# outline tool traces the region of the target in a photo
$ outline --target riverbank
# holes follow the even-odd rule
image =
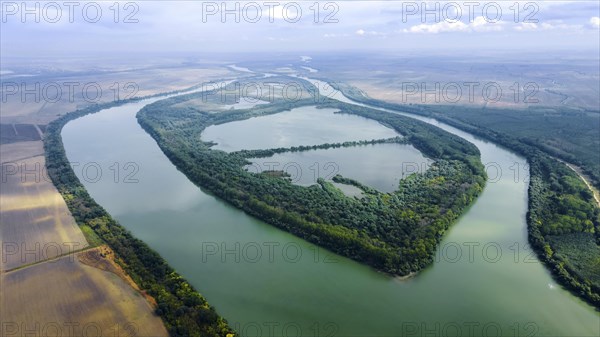
[[[363,95],[354,95],[346,87],[336,86],[341,93],[350,95],[351,100],[356,100],[357,104],[377,107],[386,111],[390,109],[437,120],[506,147],[526,157],[529,163],[531,175],[528,185],[528,209],[527,218],[529,242],[540,259],[545,262],[554,279],[575,295],[583,299],[600,311],[600,280],[597,276],[600,272],[590,274],[596,278],[583,277],[584,271],[596,268],[593,262],[600,258],[600,249],[597,245],[600,240],[600,219],[596,196],[588,183],[578,172],[568,165],[556,165],[556,161],[563,162],[550,156],[532,145],[524,143],[507,135],[450,118],[440,113],[436,113],[436,107],[424,106],[404,106],[375,100]],[[591,240],[596,242],[596,248],[585,253],[590,256],[583,266],[574,255],[574,250],[561,251],[559,247],[567,246],[554,244],[546,237],[580,232],[593,233]],[[576,205],[566,201],[574,199],[579,200]],[[564,241],[571,241],[570,236],[564,235]],[[576,177],[575,181],[568,178],[570,173]],[[589,196],[585,197],[587,191]]]
[[[395,336],[415,322],[429,330],[466,321],[479,323],[472,331],[462,325],[462,335],[484,335],[483,326],[494,324],[501,336],[525,335],[524,324],[537,328],[539,336],[598,336],[598,317],[592,308],[557,285],[537,258],[528,250],[526,230],[527,184],[522,180],[514,181],[512,174],[505,174],[489,183],[475,202],[444,235],[432,266],[423,270],[418,276],[401,282],[373,269],[320,248],[248,215],[216,198],[207,191],[198,188],[170,162],[153,139],[138,124],[135,117],[139,105],[122,107],[87,116],[70,122],[61,133],[69,161],[83,163],[92,160],[104,168],[116,163],[135,162],[139,168],[135,184],[115,183],[111,172],[106,172],[100,181],[93,182],[79,169],[74,171],[93,198],[124,226],[158,252],[209,300],[238,332],[274,328],[273,335],[283,335],[285,326],[296,327],[302,336],[350,335],[355,336]],[[436,125],[476,145],[485,163],[493,162],[506,170],[516,162],[524,163],[525,159],[512,152],[442,124]],[[503,251],[499,261],[493,260],[495,247]],[[466,244],[479,243],[471,256]],[[520,247],[519,262],[515,262],[515,247]],[[489,254],[482,255],[483,246],[489,247]]]
[[[170,334],[187,336],[197,334],[222,336],[232,332],[225,320],[217,315],[214,309],[196,290],[162,259],[158,254],[142,241],[136,238],[116,221],[90,196],[73,171],[62,143],[61,130],[69,121],[110,108],[141,101],[153,97],[160,97],[168,94],[162,94],[99,105],[75,111],[62,116],[48,125],[44,141],[48,175],[65,200],[78,225],[92,229],[96,236],[110,247],[115,253],[117,262],[133,280],[141,290],[156,300],[157,307],[156,312],[163,320]],[[188,317],[182,321],[182,316]]]
[[[444,233],[479,195],[485,184],[485,173],[475,146],[442,130],[412,119],[392,114],[382,114],[377,111],[330,100],[320,103],[317,109],[330,108],[355,118],[362,117],[365,123],[379,122],[404,136],[401,141],[411,144],[434,162],[431,169],[400,180],[396,190],[388,194],[371,189],[365,191],[368,195],[359,200],[346,197],[335,188],[331,189],[323,182],[316,181],[322,188],[296,186],[285,180],[252,173],[245,170],[246,156],[282,151],[286,149],[268,149],[251,152],[239,151],[231,154],[212,149],[213,143],[198,143],[202,133],[209,127],[260,116],[268,116],[315,104],[313,98],[293,103],[283,99],[271,103],[265,107],[214,114],[200,110],[179,108],[182,99],[176,98],[145,106],[137,115],[138,122],[155,140],[166,155],[193,182],[234,206],[266,222],[322,247],[390,274],[405,275],[431,265],[437,245]],[[328,147],[332,145],[325,141],[315,147]],[[357,146],[362,142],[354,142],[347,146]],[[195,96],[191,95],[185,98],[192,101]],[[376,142],[388,142],[392,140],[384,139]]]

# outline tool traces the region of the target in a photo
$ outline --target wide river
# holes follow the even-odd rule
[[[135,115],[145,105],[158,100],[155,98],[108,109],[69,122],[62,131],[63,143],[77,175],[92,196],[129,230],[157,251],[180,273],[193,284],[237,331],[248,336],[600,336],[600,315],[591,307],[558,286],[528,247],[525,216],[527,208],[527,171],[525,159],[505,149],[434,120],[418,118],[467,139],[480,149],[483,162],[488,169],[489,181],[480,197],[449,231],[441,244],[434,264],[413,278],[402,280],[384,275],[351,260],[335,255],[251,217],[196,187],[165,156],[154,141],[137,123]],[[347,101],[341,94],[332,97]]]

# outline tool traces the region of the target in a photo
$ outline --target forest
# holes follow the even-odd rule
[[[567,107],[555,107],[533,106],[526,109],[515,109],[482,107],[458,105],[423,105],[413,104],[403,105],[376,100],[365,96],[360,90],[349,86],[338,84],[336,87],[344,92],[344,94],[356,101],[380,107],[394,109],[439,119],[451,120],[455,123],[464,124],[504,134],[524,143],[535,147],[552,156],[581,167],[584,173],[590,177],[595,187],[600,189],[600,127],[600,111],[580,110]]]
[[[115,106],[143,99],[137,98],[117,102],[95,105],[63,115],[48,125],[44,138],[47,171],[49,176],[67,204],[70,211],[91,245],[107,243],[116,254],[116,260],[141,289],[156,300],[157,304],[156,312],[163,320],[170,336],[224,336],[233,332],[225,320],[218,315],[212,306],[157,253],[142,241],[136,238],[115,220],[90,196],[73,171],[65,152],[60,133],[65,124],[71,120]]]
[[[540,259],[547,264],[556,280],[570,290],[596,307],[600,309],[600,211],[590,190],[575,172],[553,157],[557,157],[581,166],[585,172],[594,179],[593,184],[598,187],[600,164],[597,158],[599,145],[598,130],[590,126],[598,123],[598,117],[591,113],[578,112],[572,115],[554,113],[534,120],[532,116],[539,115],[539,109],[532,112],[486,109],[475,113],[477,108],[424,105],[401,105],[379,101],[360,94],[356,88],[337,86],[348,96],[357,101],[374,106],[412,113],[433,118],[506,147],[527,158],[530,168],[528,212],[527,217],[529,241]],[[546,140],[551,139],[570,138],[568,142],[575,150],[570,154],[564,150],[566,142],[553,140],[552,144],[562,144],[563,149],[547,146]],[[528,133],[530,125],[533,131]]]
[[[320,246],[393,275],[406,275],[418,271],[431,263],[437,246],[445,232],[482,191],[486,179],[477,148],[463,139],[414,119],[326,99],[317,102],[309,97],[292,102],[284,99],[274,99],[270,104],[249,109],[231,110],[215,113],[190,105],[180,105],[185,99],[196,99],[202,94],[191,94],[186,96],[163,100],[147,106],[137,114],[138,122],[155,140],[171,161],[195,183],[207,191],[251,215]],[[403,136],[401,140],[410,144],[435,161],[427,172],[412,175],[400,181],[397,190],[392,193],[382,193],[338,176],[337,181],[352,184],[363,189],[363,196],[359,198],[348,197],[327,181],[320,179],[317,184],[306,187],[295,185],[277,175],[263,173],[257,174],[246,171],[244,167],[251,156],[268,156],[287,149],[268,149],[228,153],[211,149],[212,144],[201,140],[200,134],[207,126],[276,113],[305,105],[315,105],[319,108],[334,108],[345,114],[353,114],[372,119],[396,130]],[[372,142],[387,142],[400,140],[372,140]],[[297,146],[296,151],[305,149]],[[324,143],[322,147],[333,146]]]

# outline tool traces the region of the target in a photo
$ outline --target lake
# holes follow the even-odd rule
[[[211,148],[228,152],[243,150],[268,149],[273,148],[299,146],[309,146],[330,143],[388,138],[400,136],[396,131],[383,125],[376,121],[355,115],[336,113],[337,109],[319,109],[314,106],[305,106],[275,114],[263,116],[222,124],[209,126],[203,132],[201,136],[203,141],[211,141],[218,144]]]
[[[281,170],[289,174],[289,178],[293,183],[304,186],[308,186],[316,183],[319,177],[329,181],[337,174],[356,180],[365,185],[376,189],[381,192],[390,193],[398,189],[399,180],[413,173],[420,173],[425,172],[433,161],[424,157],[419,151],[412,146],[405,144],[386,143],[351,147],[321,149],[298,152],[288,152],[276,154],[271,157],[248,159],[252,163],[246,167],[248,171],[255,173],[271,170]]]

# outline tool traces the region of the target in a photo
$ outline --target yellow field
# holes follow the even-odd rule
[[[39,156],[44,154],[43,143],[42,141],[26,141],[22,142],[7,144],[2,144],[0,147],[0,162],[3,163],[12,162],[29,157],[35,156]]]
[[[81,250],[89,246],[81,230],[76,224],[63,199],[45,173],[43,141],[22,141],[0,145],[1,178],[0,185],[0,336],[83,336],[168,336],[167,332],[161,319],[154,314],[154,299],[142,293],[130,277],[113,261],[110,249],[105,246],[85,250],[75,254],[73,250]],[[117,81],[120,86],[133,81],[139,87],[136,96],[141,96],[182,89],[213,79],[217,79],[232,74],[227,68],[161,68],[90,75],[77,78],[78,83],[98,82],[104,93],[99,103],[114,100],[110,87]],[[89,104],[80,98],[70,102],[65,94],[64,100],[54,103],[29,101],[24,103],[16,94],[2,104],[0,111],[0,123],[47,124],[59,116]],[[57,77],[51,80],[58,83],[74,79]]]
[[[0,311],[2,315],[3,336],[21,336],[29,332],[31,336],[57,335],[68,336],[96,335],[107,336],[166,336],[167,332],[160,318],[153,313],[153,309],[144,297],[116,274],[89,266],[80,262],[77,256],[72,254],[53,261],[47,261],[3,274],[1,285],[2,296],[0,300]]]
[[[44,171],[45,161],[42,155],[2,164],[2,176],[0,180],[0,236],[2,240],[2,248],[0,252],[0,265],[2,270],[8,270],[32,263],[38,262],[84,248],[89,245],[71,215],[64,201],[54,186],[47,177]]]

